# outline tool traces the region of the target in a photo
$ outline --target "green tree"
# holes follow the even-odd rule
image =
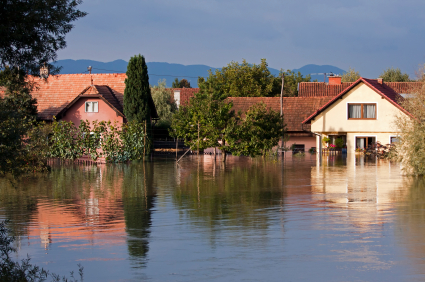
[[[131,58],[127,67],[127,78],[125,79],[124,104],[124,113],[128,121],[132,121],[134,120],[140,123],[147,121],[150,125],[150,118],[151,110],[148,102],[151,95],[150,91],[148,71],[144,56],[139,54]]]
[[[402,73],[400,69],[391,67],[392,68],[388,68],[381,73],[380,78],[382,78],[384,82],[407,82],[412,81],[409,79],[409,75],[406,73]]]
[[[341,81],[344,82],[354,82],[361,77],[358,71],[355,71],[355,69],[350,67],[349,66],[349,70],[345,73],[342,76]]]
[[[174,100],[171,99],[171,92],[166,87],[166,82],[166,80],[159,81],[158,86],[151,87],[151,92],[154,103],[159,117],[159,121],[157,126],[165,126],[169,127],[170,126],[173,114],[177,111],[177,106]]]
[[[420,76],[421,87],[416,89],[416,93],[412,94],[408,99],[402,99],[401,104],[405,110],[409,112],[412,116],[401,114],[397,116],[396,125],[400,132],[399,140],[396,146],[397,154],[396,159],[401,162],[402,168],[405,174],[416,175],[425,175],[425,152],[424,148],[425,136],[425,79],[423,75],[423,71],[422,70]]]
[[[275,78],[269,71],[266,59],[262,59],[260,65],[250,64],[244,59],[241,65],[237,62],[231,62],[225,67],[216,70],[215,72],[209,71],[209,76],[206,80],[202,78],[198,79],[198,84],[202,92],[203,91],[213,91],[216,87],[220,88],[222,94],[221,99],[228,97],[263,97],[274,96],[273,89]]]
[[[223,161],[227,160],[225,152],[230,152],[230,148],[226,142],[227,139],[226,132],[227,127],[231,125],[235,116],[231,103],[221,99],[217,99],[215,93],[198,93],[190,100],[188,105],[181,106],[178,112],[173,116],[170,134],[175,137],[184,139],[186,144],[194,150],[203,150],[210,147],[218,147],[223,153]]]
[[[4,98],[0,98],[0,174],[11,173],[16,176],[27,172],[40,169],[33,164],[29,161],[27,145],[30,141],[23,138],[35,123],[37,114],[36,101],[30,94],[30,86],[25,79],[26,75],[24,71],[17,68],[12,68],[6,67],[0,74],[0,86],[5,87],[5,93]]]
[[[280,115],[281,114],[267,108],[263,102],[250,107],[245,116],[239,123],[233,123],[234,126],[227,128],[228,134],[228,141],[234,155],[242,155],[254,157],[258,155],[265,155],[270,150],[277,145],[284,132],[285,126]]]
[[[172,88],[192,88],[190,84],[190,82],[185,79],[180,80],[177,78],[176,77],[172,84]]]
[[[77,6],[83,2],[80,0],[57,0],[53,1],[37,0],[3,0],[1,5],[0,24],[0,68],[4,69],[8,65],[21,68],[33,74],[37,74],[39,70],[39,66],[45,63],[56,60],[57,56],[57,51],[66,47],[65,35],[70,32],[73,27],[72,22],[86,15],[86,13],[77,9]],[[53,70],[55,69],[51,64],[49,67]]]

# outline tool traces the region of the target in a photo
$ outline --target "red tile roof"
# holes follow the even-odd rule
[[[312,97],[308,98],[292,97],[283,97],[283,109],[284,117],[288,132],[303,132],[303,130],[310,131],[310,126],[306,125],[302,126],[302,121],[315,111],[332,99],[332,97]],[[263,102],[267,108],[271,109],[277,112],[280,112],[280,97],[230,97],[229,100],[233,102],[233,109],[237,112],[245,113],[252,105]]]
[[[199,88],[170,88],[173,94],[175,90],[179,90],[180,92],[180,104],[183,105],[187,105],[189,102],[190,98],[194,97],[195,94],[199,92]],[[173,98],[175,97],[173,96],[172,96]]]
[[[322,82],[301,82],[299,85],[299,92],[298,90],[299,97],[313,97],[332,96],[336,96],[340,93],[345,89],[354,83],[348,82],[344,82],[340,84],[332,85]],[[421,82],[384,82],[385,85],[391,88],[396,92],[400,94],[406,93],[414,93],[417,88],[421,86]]]
[[[37,99],[37,105],[40,119],[50,120],[54,116],[58,115],[61,111],[79,95],[85,91],[91,84],[96,85],[97,91],[103,93],[106,100],[119,110],[122,111],[124,96],[126,74],[110,73],[112,74],[66,74],[49,76],[46,82],[45,80],[39,78],[29,77],[37,84],[37,89],[32,92],[32,96]],[[155,107],[151,117],[157,117],[156,109]],[[153,100],[149,102],[153,105]]]
[[[387,100],[406,114],[410,115],[410,113],[405,110],[399,103],[403,98],[395,91],[389,86],[384,83],[383,84],[379,83],[377,79],[367,79],[361,77],[355,82],[336,96],[335,96],[329,101],[313,113],[301,123],[306,124],[310,124],[312,119],[313,119],[327,108],[336,101],[352,89],[357,85],[362,82],[367,85],[377,93]]]

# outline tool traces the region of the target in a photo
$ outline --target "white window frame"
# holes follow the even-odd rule
[[[99,111],[99,103],[96,101],[86,101],[85,104],[85,112],[88,113],[98,113]],[[92,103],[97,103],[97,111],[87,111],[87,104],[89,103],[94,104]],[[93,108],[93,106],[90,107]]]
[[[391,142],[391,138],[393,138],[394,137],[399,139],[401,137],[397,135],[390,135],[389,138],[389,143],[387,144],[393,144]]]
[[[355,121],[365,121],[369,120],[373,121],[374,120],[378,120],[379,114],[378,102],[375,101],[371,102],[364,101],[360,102],[352,101],[347,101],[346,104],[346,120]],[[349,109],[348,105],[351,104],[375,104],[376,106],[376,119],[349,119]]]

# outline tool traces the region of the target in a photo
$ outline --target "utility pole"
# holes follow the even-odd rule
[[[282,73],[282,83],[280,99],[280,115],[282,122],[282,129],[284,129],[283,109],[283,99],[284,81],[284,73]],[[284,130],[282,133],[281,148],[282,151],[283,149],[284,143],[283,145],[284,139]]]
[[[197,151],[198,157],[200,152],[199,149],[199,145],[200,131],[200,124],[198,119],[198,134],[197,147]]]

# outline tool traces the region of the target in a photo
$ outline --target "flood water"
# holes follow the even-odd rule
[[[10,227],[18,238],[16,259],[25,258],[28,253],[33,263],[62,275],[78,269],[78,262],[84,266],[85,281],[343,281],[425,281],[425,180],[401,176],[398,163],[352,156],[345,158],[331,156],[323,159],[322,164],[317,166],[315,156],[272,159],[229,157],[225,166],[220,162],[214,163],[210,156],[184,158],[178,165],[171,159],[156,159],[152,162],[126,165],[78,166],[57,166],[48,174],[22,180],[13,187],[6,179],[0,179],[0,219],[11,219]]]

